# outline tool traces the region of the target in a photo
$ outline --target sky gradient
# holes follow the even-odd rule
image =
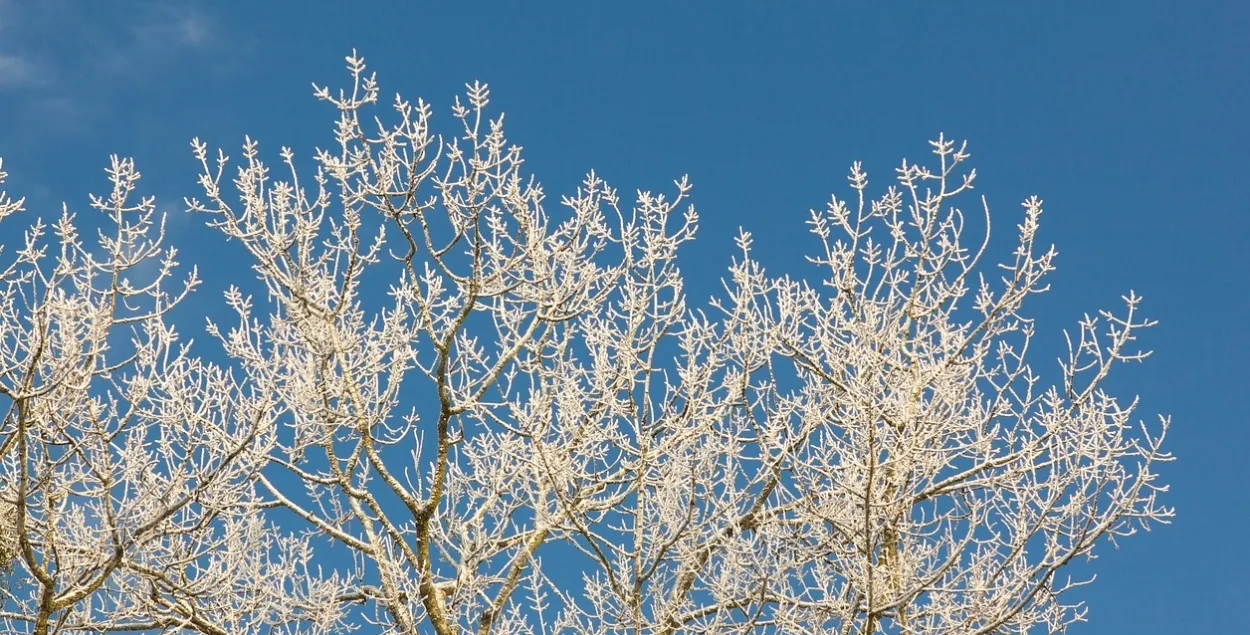
[[[1247,632],[1242,604],[1250,591],[1250,431],[1246,366],[1250,356],[1250,213],[1240,168],[1250,144],[1250,8],[1239,2],[887,3],[869,8],[840,3],[626,2],[466,3],[438,2],[307,2],[104,3],[0,1],[0,148],[12,195],[25,195],[32,214],[86,209],[87,192],[103,193],[109,153],[133,156],[146,177],[142,188],[173,212],[174,242],[206,278],[181,329],[202,340],[203,313],[225,315],[219,293],[231,279],[252,276],[237,264],[212,261],[217,238],[181,214],[181,197],[198,194],[188,141],[196,136],[235,155],[246,133],[273,159],[284,144],[306,160],[315,146],[329,144],[333,109],[312,99],[310,82],[343,86],[342,58],[355,47],[378,73],[384,94],[427,99],[445,126],[453,97],[473,79],[491,84],[494,109],[508,112],[509,139],[526,148],[527,165],[553,197],[572,190],[590,168],[622,191],[671,189],[671,180],[689,173],[703,227],[684,259],[692,305],[715,293],[739,226],[755,234],[756,256],[772,272],[805,272],[802,255],[815,246],[804,225],[809,210],[847,192],[845,173],[852,160],[863,160],[876,196],[904,155],[923,160],[936,134],[968,140],[980,194],[987,196],[1000,231],[994,244],[1010,243],[1022,200],[1035,193],[1045,200],[1041,239],[1059,248],[1052,289],[1029,304],[1039,323],[1034,367],[1053,382],[1063,330],[1099,308],[1118,309],[1130,288],[1145,298],[1142,311],[1161,323],[1141,339],[1155,354],[1144,364],[1119,368],[1111,385],[1123,397],[1141,394],[1139,416],[1173,415],[1169,446],[1179,459],[1161,468],[1178,515],[1173,525],[1101,550],[1097,583],[1080,595],[1091,604],[1090,621],[1071,632],[1115,634]]]

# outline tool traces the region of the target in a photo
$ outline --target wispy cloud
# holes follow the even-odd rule
[[[104,38],[96,45],[98,50],[93,59],[99,72],[127,77],[140,82],[153,77],[176,62],[185,62],[188,57],[200,57],[202,62],[214,57],[219,40],[216,23],[209,14],[190,6],[143,3],[135,6],[128,23],[120,26],[111,37]]]
[[[189,6],[172,6],[164,4],[144,4],[136,10],[130,24],[125,25],[126,38],[120,41],[109,42],[103,46],[105,55],[100,58],[109,69],[149,74],[186,55],[211,54],[217,41],[217,30],[215,22],[208,14]]]
[[[132,29],[137,38],[145,42],[154,41],[176,42],[184,46],[194,48],[203,48],[211,44],[215,35],[215,25],[209,16],[195,9],[185,6],[177,7],[163,4],[155,7],[146,18],[140,20]]]
[[[167,3],[154,0],[121,0],[105,5],[85,5],[75,0],[43,0],[26,4],[0,0],[0,93],[7,93],[8,114],[46,131],[86,131],[112,111],[113,105],[131,97],[138,91],[155,89],[167,83],[176,69],[192,70],[197,75],[230,73],[246,46],[228,31],[221,28],[210,10],[212,5],[189,3]],[[7,109],[0,103],[0,115]],[[54,113],[45,109],[54,105]]]
[[[7,53],[0,51],[0,89],[22,86],[35,81],[37,77],[35,66],[23,56],[13,53]]]
[[[12,46],[16,42],[20,42],[20,33],[16,28],[16,12],[12,3],[5,0],[0,0],[0,91],[17,87],[21,87],[36,81],[38,77],[36,66],[28,57]]]

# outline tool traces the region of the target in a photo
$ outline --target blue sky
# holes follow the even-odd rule
[[[27,195],[32,211],[52,214],[63,200],[82,211],[88,192],[103,192],[109,153],[135,156],[149,192],[174,209],[197,188],[188,142],[194,135],[234,152],[246,133],[272,152],[287,144],[303,155],[329,140],[331,110],[312,99],[310,82],[342,84],[342,58],[355,46],[379,73],[384,91],[428,99],[445,121],[451,100],[468,80],[488,81],[497,107],[507,112],[511,139],[527,148],[528,166],[553,194],[569,191],[590,168],[624,191],[667,188],[673,178],[689,173],[703,221],[699,239],[684,255],[692,300],[706,299],[727,262],[738,226],[754,232],[758,258],[772,271],[802,272],[807,210],[846,192],[846,167],[860,158],[879,188],[903,156],[921,158],[936,133],[969,140],[980,192],[988,197],[1000,227],[1011,227],[1025,197],[1036,193],[1047,202],[1042,235],[1060,251],[1052,290],[1031,304],[1041,335],[1034,364],[1052,377],[1062,330],[1097,308],[1119,308],[1119,296],[1132,288],[1145,298],[1143,310],[1161,323],[1142,342],[1157,353],[1144,365],[1122,368],[1114,388],[1142,395],[1141,415],[1172,414],[1171,448],[1180,460],[1163,468],[1178,515],[1174,524],[1101,552],[1098,583],[1084,594],[1093,609],[1081,633],[1237,632],[1245,628],[1238,606],[1250,590],[1250,487],[1246,360],[1250,360],[1250,209],[1239,168],[1250,145],[1250,9],[1238,2],[885,3],[869,8],[840,3],[626,2],[469,3],[393,2],[240,2],[0,2],[0,149],[14,194]],[[185,218],[176,222],[186,262],[199,262],[207,280],[197,300],[200,312],[216,310],[221,287],[242,272],[191,239],[209,235]]]

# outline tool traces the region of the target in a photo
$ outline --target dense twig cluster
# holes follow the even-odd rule
[[[7,496],[0,495],[0,576],[7,578],[8,574],[12,572],[14,562],[18,556],[17,535],[17,507]]]

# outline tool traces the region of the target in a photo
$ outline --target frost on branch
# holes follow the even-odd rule
[[[17,522],[17,507],[13,499],[16,493],[3,491],[0,495],[0,576],[7,576],[12,573],[13,564],[18,555],[18,544],[16,528]]]
[[[136,196],[140,176],[132,161],[114,157],[107,171],[113,189],[108,195],[90,197],[91,214],[83,220],[66,208],[50,227],[37,216],[23,233],[6,231],[4,235],[21,238],[0,266],[0,401],[5,415],[0,426],[0,550],[9,573],[0,589],[0,631],[13,633],[92,632],[182,627],[208,632],[244,632],[258,624],[282,624],[283,585],[299,579],[284,563],[264,568],[265,560],[298,561],[298,540],[269,533],[256,511],[250,476],[263,465],[272,434],[273,403],[262,393],[236,383],[229,372],[196,358],[166,318],[198,283],[194,269],[180,281],[175,278],[177,250],[165,246],[165,223],[152,198]],[[7,213],[17,206],[0,192],[0,209]],[[229,607],[222,612],[196,605],[197,601]],[[240,595],[245,585],[261,585]]]
[[[1111,540],[1170,518],[1154,471],[1169,420],[1148,426],[1134,420],[1134,407],[1102,389],[1112,366],[1139,359],[1140,297],[1080,322],[1061,366],[1036,372],[1026,360],[1036,325],[1022,309],[1028,296],[1044,291],[1056,252],[1037,243],[1042,201],[1028,199],[1006,262],[990,263],[988,203],[969,199],[976,179],[965,146],[939,137],[925,163],[903,162],[885,192],[872,199],[867,170],[856,162],[848,175],[851,195],[811,214],[810,277],[768,275],[752,255],[750,234],[742,233],[722,291],[707,304],[688,303],[677,257],[699,226],[684,177],[667,194],[639,191],[630,205],[595,172],[552,206],[490,113],[488,87],[474,83],[453,107],[446,135],[435,134],[433,108],[398,97],[382,112],[377,81],[353,53],[349,89],[313,88],[338,113],[333,138],[304,169],[286,147],[271,166],[260,144],[247,138],[237,161],[194,140],[202,195],[186,202],[252,265],[260,284],[241,279],[224,296],[237,321],[208,327],[231,360],[229,370],[204,363],[175,341],[156,308],[131,321],[94,308],[126,287],[46,295],[74,309],[10,308],[10,316],[60,315],[24,336],[47,340],[64,370],[33,373],[7,361],[6,396],[26,404],[5,421],[4,472],[30,525],[17,533],[36,549],[52,549],[47,534],[81,550],[51,570],[41,555],[17,558],[26,586],[6,599],[6,624],[23,633],[57,620],[80,630],[127,624],[205,632],[336,632],[354,627],[390,633],[1055,633],[1086,616],[1067,565]],[[72,350],[108,352],[107,328],[145,323],[126,374],[71,352],[59,342],[102,342]],[[67,338],[59,325],[72,313],[101,316]],[[133,240],[105,244],[113,258],[131,258]],[[41,369],[25,349],[10,357]],[[99,380],[102,393],[69,389]],[[40,247],[27,246],[29,263],[41,262]]]

